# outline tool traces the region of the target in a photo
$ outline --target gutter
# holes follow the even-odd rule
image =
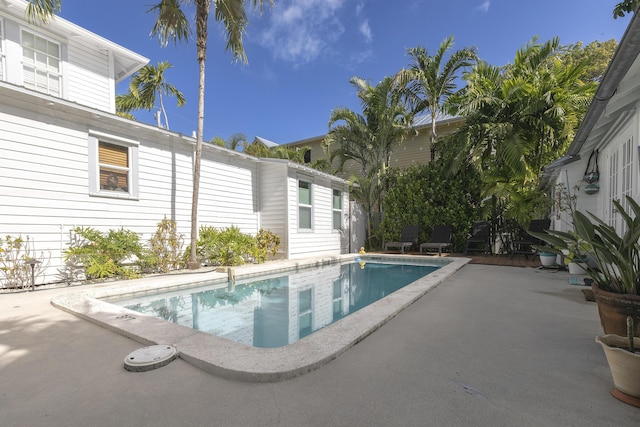
[[[578,154],[592,130],[604,111],[609,101],[615,95],[619,85],[640,53],[640,18],[638,15],[639,10],[636,10],[606,71],[580,127],[566,155],[572,157]]]
[[[640,7],[634,13],[631,20],[624,33],[617,49],[606,70],[580,126],[567,152],[564,156],[545,167],[542,177],[541,187],[545,187],[554,170],[567,164],[580,160],[580,152],[596,124],[601,117],[608,103],[615,95],[619,85],[626,75],[640,53],[640,19],[639,15]]]

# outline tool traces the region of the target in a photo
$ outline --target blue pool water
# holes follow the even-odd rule
[[[158,294],[148,294],[109,301],[113,304],[254,347],[271,348],[286,346],[349,315],[436,270],[439,266],[420,264],[402,264],[377,262],[337,264],[239,281],[234,284],[223,283],[201,284],[196,287]]]

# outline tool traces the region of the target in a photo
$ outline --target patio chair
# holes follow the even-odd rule
[[[433,229],[429,241],[419,245],[420,254],[422,254],[424,250],[429,250],[433,249],[438,251],[438,256],[441,256],[442,250],[446,248],[451,247],[451,241],[452,227],[448,225],[436,225]]]
[[[402,229],[400,240],[392,242],[385,242],[385,251],[387,251],[391,248],[399,248],[402,254],[404,254],[405,249],[409,249],[409,250],[418,244],[419,234],[419,226],[407,226]]]
[[[514,237],[512,241],[513,250],[510,258],[517,254],[523,254],[527,260],[529,255],[535,256],[536,252],[533,246],[545,244],[544,242],[532,236],[527,232],[526,234]],[[550,228],[551,219],[537,219],[535,220],[531,220],[528,231],[537,232],[543,232]]]
[[[465,249],[465,256],[470,252],[476,252],[492,254],[491,240],[492,228],[490,221],[473,221],[471,236],[467,238]]]

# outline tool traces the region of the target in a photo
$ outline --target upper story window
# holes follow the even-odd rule
[[[312,192],[312,185],[309,181],[298,180],[298,211],[299,215],[298,224],[299,229],[312,229]]]
[[[57,96],[61,95],[60,45],[52,41],[39,36],[26,30],[22,30],[21,34],[23,77],[23,85],[28,88],[51,95]]]
[[[138,198],[138,142],[97,132],[91,131],[89,137],[89,173],[90,195],[123,198]]]
[[[332,206],[333,222],[333,230],[342,230],[342,191],[333,188]]]

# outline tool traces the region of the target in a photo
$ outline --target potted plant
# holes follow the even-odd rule
[[[634,337],[633,332],[633,322],[631,317],[627,317],[627,337],[623,337],[609,334],[596,337],[596,342],[602,345],[612,376],[614,384],[611,394],[618,399],[634,406],[640,407],[640,338]]]
[[[634,335],[640,338],[640,245],[637,241],[640,237],[640,205],[628,195],[625,201],[631,211],[630,216],[619,201],[613,201],[625,224],[625,232],[620,236],[614,228],[592,214],[586,215],[579,211],[575,211],[572,216],[574,228],[572,232],[549,230],[543,233],[531,233],[536,237],[548,243],[557,254],[567,251],[574,254],[579,249],[579,253],[587,256],[591,262],[584,264],[586,275],[590,278],[601,321],[605,334],[626,335],[626,317],[631,316],[635,322]]]
[[[552,267],[556,265],[556,261],[557,257],[556,253],[546,250],[546,248],[541,248],[539,251],[539,256],[541,264],[544,267]]]

